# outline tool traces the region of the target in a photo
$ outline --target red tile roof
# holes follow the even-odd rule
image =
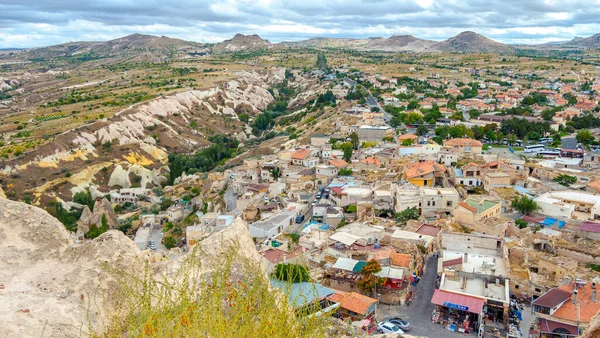
[[[379,166],[381,165],[381,161],[374,157],[369,157],[362,160],[360,160],[360,164],[361,163],[368,165],[372,165]]]
[[[410,263],[412,259],[412,255],[408,254],[394,253],[392,256],[392,260],[391,265],[402,267],[409,267]]]
[[[464,138],[456,138],[452,139],[444,140],[444,146],[482,146],[482,143],[479,141],[474,139]]]
[[[342,168],[348,165],[349,164],[345,161],[341,159],[331,159],[329,162],[329,164],[338,168]]]
[[[426,175],[436,171],[436,169],[445,172],[446,170],[443,166],[437,163],[430,161],[423,161],[425,162],[420,162],[413,165],[413,166],[406,170],[405,174],[408,179]]]
[[[477,209],[473,207],[472,207],[466,203],[465,202],[461,202],[458,204],[462,207],[463,207],[472,212],[475,213],[477,212]]]
[[[570,300],[564,303],[559,309],[554,312],[553,316],[559,318],[586,323],[589,323],[594,316],[600,311],[600,302],[591,300],[592,287],[591,283],[588,283],[578,288],[577,304],[575,304]],[[571,294],[575,288],[573,281],[572,283],[566,285],[564,284],[560,286],[560,289]],[[600,289],[599,285],[596,289]]]
[[[306,158],[311,154],[310,150],[306,149],[302,149],[297,151],[292,155],[292,159],[301,160],[305,159]]]
[[[368,310],[371,306],[373,304],[377,302],[377,300],[354,292],[349,292],[351,293],[336,290],[336,293],[329,297],[330,300],[339,303],[341,308],[348,310],[361,315],[366,315]]]
[[[330,188],[330,191],[336,194],[337,195],[343,195],[343,188],[341,187],[334,187]]]

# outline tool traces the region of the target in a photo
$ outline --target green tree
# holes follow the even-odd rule
[[[86,191],[77,192],[73,197],[73,202],[80,204],[85,206],[86,204],[89,208],[89,209],[93,211],[93,209],[95,201],[92,197],[90,192],[86,190]]]
[[[420,136],[424,135],[428,133],[428,128],[424,125],[419,125],[416,130],[416,134]]]
[[[339,170],[338,175],[341,176],[351,176],[353,172],[354,171],[350,168],[343,168]]]
[[[355,132],[353,132],[348,135],[348,137],[349,137],[351,141],[350,140],[353,149],[358,149],[359,143],[359,135]]]
[[[374,259],[369,260],[361,270],[361,275],[362,279],[358,280],[357,285],[362,291],[366,292],[370,292],[374,291],[376,286],[382,284],[383,280],[374,275],[382,270],[382,268],[379,262]]]
[[[413,139],[406,139],[404,140],[403,140],[401,144],[403,145],[401,146],[404,146],[409,147],[413,145]]]
[[[509,145],[513,145],[517,143],[518,139],[516,135],[512,134],[508,134],[506,138]]]
[[[101,221],[101,226],[97,228],[97,225],[91,225],[89,230],[85,235],[85,237],[89,239],[93,239],[108,231],[108,222],[107,218],[105,214],[102,214]]]
[[[577,182],[577,177],[563,174],[560,174],[554,178],[553,177],[553,181],[567,187]]]
[[[562,143],[562,139],[559,133],[555,133],[553,136],[553,140],[551,145],[554,147],[560,147]]]
[[[577,131],[576,138],[577,142],[582,143],[580,144],[588,145],[593,142],[595,138],[592,133],[588,130],[584,129]]]
[[[240,120],[241,121],[245,123],[248,123],[249,122],[249,118],[250,118],[249,114],[245,113],[242,113],[238,115],[238,116]]]
[[[177,240],[172,236],[170,235],[168,235],[164,237],[163,241],[163,245],[168,249],[174,248],[177,244]]]
[[[513,199],[511,203],[512,208],[522,213],[523,214],[528,214],[533,212],[539,209],[539,207],[535,201],[527,196],[523,195],[513,198]]]
[[[398,224],[405,225],[410,220],[416,220],[420,217],[420,212],[418,208],[414,207],[410,208],[408,208],[400,212],[395,214],[396,221]]]
[[[276,167],[272,169],[271,168],[270,172],[275,180],[279,179],[281,176],[281,171],[279,167]]]
[[[342,144],[343,155],[343,159],[347,162],[350,163],[352,158],[353,152],[353,148],[351,144],[346,142],[347,143]]]
[[[304,266],[297,264],[284,264],[280,263],[275,266],[273,277],[278,280],[291,283],[308,282],[310,279],[309,274],[307,270]]]

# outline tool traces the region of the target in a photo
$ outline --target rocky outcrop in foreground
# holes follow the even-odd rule
[[[122,271],[134,275],[143,275],[145,261],[149,261],[151,270],[174,275],[183,262],[183,258],[172,260],[140,251],[131,240],[119,231],[110,230],[92,241],[75,243],[72,236],[59,221],[42,209],[22,203],[0,198],[0,305],[0,337],[75,337],[88,336],[91,330],[101,333],[116,301],[114,292],[118,289],[113,271]],[[222,254],[227,243],[237,243],[240,254],[251,259],[260,259],[247,229],[240,219],[225,230],[213,234],[199,244],[201,251],[212,257]],[[210,272],[210,260],[204,258],[203,272]]]

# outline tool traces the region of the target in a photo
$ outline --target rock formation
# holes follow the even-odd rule
[[[114,306],[115,275],[110,271],[125,271],[129,274],[142,275],[145,257],[132,241],[119,231],[110,230],[93,240],[78,244],[74,242],[71,235],[59,221],[43,210],[23,203],[0,199],[0,301],[2,305],[0,313],[0,337],[73,337],[88,336],[90,327],[95,332],[102,332]],[[199,243],[197,253],[202,262],[202,272],[207,273],[211,271],[212,258],[223,255],[233,245],[236,253],[257,263],[262,262],[243,220],[238,219],[227,228],[211,235]],[[175,276],[186,256],[173,260],[163,260],[150,264],[153,271]],[[93,210],[103,210],[108,201],[99,199]],[[157,258],[153,256],[151,262]]]
[[[99,227],[101,226],[102,218],[105,214],[107,221],[109,229],[116,229],[118,226],[118,221],[113,209],[110,203],[105,197],[96,199],[92,213],[87,205],[85,206],[79,221],[78,224],[78,233],[83,234],[87,233],[92,225]]]

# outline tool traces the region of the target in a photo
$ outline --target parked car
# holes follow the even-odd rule
[[[315,206],[318,202],[318,200],[313,200],[311,204],[313,206]]]
[[[380,322],[377,327],[377,330],[381,333],[387,333],[404,334],[403,330],[399,327],[396,325],[389,322]]]
[[[148,247],[149,247],[150,250],[156,250],[155,242],[152,240],[151,240]]]
[[[321,199],[322,196],[321,193],[319,193],[316,195],[316,199]]]
[[[394,318],[389,318],[382,320],[385,322],[389,322],[399,327],[404,331],[409,331],[410,329],[410,323],[398,317],[392,317]]]
[[[299,224],[303,222],[305,218],[305,217],[302,213],[302,215],[297,216],[295,220],[296,223]]]

